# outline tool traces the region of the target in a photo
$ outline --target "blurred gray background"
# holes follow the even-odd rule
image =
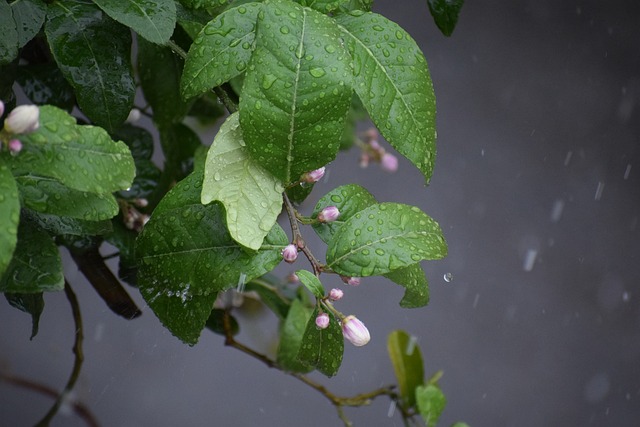
[[[396,328],[415,334],[424,356],[427,375],[441,368],[445,373],[440,382],[449,402],[440,422],[443,427],[461,419],[474,426],[640,426],[640,252],[638,219],[640,212],[640,9],[634,1],[467,1],[452,38],[441,36],[430,18],[425,0],[377,1],[374,9],[400,24],[412,34],[427,56],[438,101],[438,159],[430,187],[423,187],[421,174],[402,158],[399,172],[389,176],[375,165],[359,170],[356,150],[341,156],[329,168],[328,180],[321,182],[301,210],[309,215],[317,199],[340,183],[357,182],[369,188],[379,200],[415,204],[439,221],[449,244],[449,256],[443,261],[424,263],[431,285],[431,304],[425,308],[409,311],[398,306],[404,290],[386,280],[366,279],[359,288],[348,288],[339,310],[359,316],[373,333],[371,343],[362,349],[347,345],[343,366],[335,379],[312,375],[339,396],[361,393],[395,381],[386,350],[386,335]],[[332,406],[321,395],[300,383],[222,344],[224,338],[205,331],[198,345],[190,349],[166,332],[148,308],[140,319],[128,322],[112,314],[69,262],[66,273],[80,299],[85,329],[85,364],[74,396],[86,404],[104,426],[316,426],[341,425]],[[38,337],[29,342],[30,317],[0,302],[0,368],[61,389],[72,367],[73,323],[64,293],[48,294]],[[0,382],[0,426],[29,426],[41,417],[51,405],[51,399]],[[399,415],[389,416],[389,399],[379,398],[369,407],[345,410],[356,426],[402,426]],[[245,328],[239,339],[267,353],[274,350],[275,316],[262,312],[255,328]],[[73,413],[63,410],[53,426],[84,426]],[[137,291],[130,289],[135,300],[144,305]],[[449,284],[442,277],[448,272],[454,277]],[[300,259],[295,268],[308,266]]]

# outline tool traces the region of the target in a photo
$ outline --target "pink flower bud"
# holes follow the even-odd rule
[[[137,122],[140,118],[141,117],[141,113],[139,109],[135,108],[131,109],[129,114],[126,120],[126,123],[133,123]]]
[[[284,260],[288,263],[292,263],[296,261],[298,252],[298,248],[293,244],[288,244],[282,251],[282,256]]]
[[[314,183],[318,181],[324,176],[325,172],[325,167],[321,167],[321,168],[305,173],[302,177],[302,181],[303,181],[307,183]]]
[[[355,346],[363,346],[367,344],[370,340],[370,334],[368,330],[364,324],[358,319],[354,315],[350,315],[342,320],[342,328],[343,336]]]
[[[4,113],[5,107],[3,102],[1,100],[0,102],[0,118]]]
[[[340,213],[337,207],[333,206],[329,206],[327,207],[326,207],[320,211],[317,217],[318,221],[323,222],[321,223],[333,222],[339,217]]]
[[[37,106],[33,105],[23,105],[17,107],[11,111],[5,120],[4,125],[6,131],[11,134],[23,134],[32,132],[39,128],[39,110]]]
[[[386,171],[389,172],[396,172],[398,168],[398,161],[397,157],[392,154],[388,153],[386,153],[382,156],[381,161],[381,168]]]
[[[299,277],[295,273],[291,272],[287,277],[288,284],[289,283],[293,283],[291,284],[299,283],[300,281]]]
[[[16,139],[11,139],[8,144],[8,148],[12,155],[13,154],[17,154],[22,150],[23,146],[20,140]]]
[[[342,281],[346,284],[350,285],[351,286],[356,286],[360,285],[361,281],[362,280],[358,277],[341,276]]]
[[[378,141],[374,139],[369,142],[370,147],[375,151],[380,151],[381,149],[381,147]]]
[[[326,313],[321,313],[316,317],[315,322],[317,327],[321,329],[325,329],[329,326],[330,320],[329,315]]]
[[[337,288],[333,288],[329,293],[329,294],[328,298],[333,301],[337,301],[341,299],[342,298],[344,294],[342,290]]]

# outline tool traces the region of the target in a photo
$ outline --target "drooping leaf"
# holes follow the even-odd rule
[[[282,286],[273,279],[269,277],[271,275],[266,275],[252,280],[245,285],[245,291],[250,292],[252,291],[257,293],[264,304],[277,316],[281,319],[285,319],[290,308],[291,302],[283,292]]]
[[[20,205],[17,185],[4,158],[0,157],[0,218],[2,218],[3,225],[0,229],[0,276],[4,273],[10,262],[16,246],[19,219],[20,215]]]
[[[459,13],[464,3],[464,0],[428,0],[428,6],[431,14],[437,26],[445,36],[451,36],[454,30],[458,20]]]
[[[48,104],[54,105],[70,112],[75,104],[75,99],[73,89],[65,79],[57,66],[52,63],[19,66],[17,80],[28,98],[35,104],[41,105]]]
[[[51,177],[68,187],[76,190],[101,194],[128,188],[131,184],[135,171],[133,160],[129,151],[124,143],[112,140],[104,130],[98,127],[77,125],[75,118],[54,106],[41,106],[40,111],[40,127],[36,132],[18,136],[25,145],[19,156],[12,158],[11,165],[15,176],[32,174],[39,177]]]
[[[237,242],[253,250],[259,249],[265,236],[269,233],[282,209],[282,194],[284,187],[281,182],[267,171],[250,156],[244,142],[238,119],[238,113],[233,113],[222,125],[208,152],[205,167],[201,198],[202,204],[208,204],[214,201],[219,201],[225,206],[227,227],[232,238]]]
[[[317,298],[323,298],[325,294],[324,288],[318,278],[312,273],[306,270],[297,270],[296,274],[300,280],[301,283]]]
[[[384,274],[385,277],[405,288],[405,293],[399,305],[404,308],[415,308],[422,307],[428,304],[429,300],[429,289],[427,279],[423,270],[418,262],[405,268],[398,269],[388,273]]]
[[[129,189],[118,192],[122,197],[128,199],[138,199],[142,198],[147,199],[156,191],[162,173],[151,159],[152,157],[154,145],[153,138],[149,132],[142,128],[126,124],[113,134],[113,138],[122,140],[129,148],[133,157],[136,170],[135,178]]]
[[[438,386],[433,384],[417,386],[415,393],[417,408],[427,427],[435,427],[440,416],[446,405],[446,398]]]
[[[315,320],[320,312],[317,306],[307,323],[300,348],[297,358],[302,363],[313,367],[325,375],[329,377],[336,375],[341,365],[344,349],[344,341],[340,324],[333,314],[329,313],[330,319],[329,326],[325,329],[321,329],[316,326]]]
[[[436,137],[435,124],[435,97],[426,61],[421,51],[409,34],[396,24],[384,17],[374,13],[353,12],[335,17],[337,21],[354,60],[354,88],[371,118],[387,141],[399,152],[410,160],[423,174],[428,182],[433,171],[436,152],[435,141]]]
[[[249,64],[240,101],[240,121],[245,141],[253,157],[262,164],[274,175],[286,184],[298,180],[303,173],[319,168],[334,159],[338,151],[352,92],[351,84],[352,76],[351,62],[348,54],[340,41],[340,32],[333,19],[316,11],[285,0],[267,1],[259,14],[256,32],[256,46]]]
[[[294,299],[286,317],[280,328],[280,339],[276,359],[279,366],[285,370],[292,372],[305,373],[310,372],[313,368],[303,363],[298,359],[298,355],[307,325],[313,311],[312,309],[306,306],[298,299]]]
[[[424,383],[424,372],[423,361],[420,349],[412,338],[405,331],[397,330],[390,333],[387,342],[388,353],[393,366],[402,400],[402,404],[406,410],[416,404],[416,388]]]
[[[25,46],[40,30],[44,22],[46,11],[46,6],[44,2],[40,0],[17,0],[10,4],[16,26],[18,37],[18,48]]]
[[[64,286],[64,280],[62,272],[62,265],[58,249],[50,236],[45,232],[25,221],[21,221],[18,231],[18,241],[10,263],[0,280],[0,292],[19,293],[33,293],[62,290]]]
[[[97,5],[113,19],[129,27],[141,36],[151,42],[157,44],[166,44],[169,40],[173,32],[176,21],[176,11],[175,2],[171,0],[93,0]]]
[[[256,3],[249,3],[225,11],[209,22],[197,36],[189,51],[185,65],[181,83],[182,96],[186,99],[199,95],[219,85],[244,72],[252,52],[255,35],[255,29],[258,12],[263,5]]]
[[[213,332],[224,336],[226,335],[225,324],[225,316],[228,316],[229,328],[231,335],[237,335],[239,332],[239,325],[237,321],[234,317],[227,313],[222,309],[218,309],[214,308],[211,313],[206,323],[206,327]]]
[[[131,70],[131,32],[107,16],[95,4],[85,1],[57,0],[48,6],[47,19],[45,26],[45,31],[50,48],[56,62],[65,77],[74,88],[79,106],[89,119],[110,131],[117,129],[126,119],[131,109],[136,89]]]
[[[10,5],[5,1],[0,1],[0,64],[6,64],[11,62],[17,57],[18,51],[18,33]]]
[[[30,339],[32,339],[37,335],[39,327],[39,320],[44,308],[44,301],[42,292],[37,293],[4,293],[5,297],[10,305],[32,316],[32,327]]]
[[[335,234],[344,223],[356,213],[372,205],[378,203],[373,195],[366,189],[356,184],[349,184],[335,188],[321,198],[316,205],[312,214],[313,218],[317,217],[318,213],[326,207],[331,206],[337,207],[340,213],[337,219],[333,222],[313,224],[313,229],[325,243],[329,243]]]
[[[112,231],[111,221],[104,220],[98,221],[90,221],[62,216],[47,214],[27,209],[22,209],[22,215],[37,226],[53,236],[69,235],[78,236],[90,235],[88,236],[103,235]]]

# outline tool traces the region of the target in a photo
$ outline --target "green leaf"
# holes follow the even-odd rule
[[[459,13],[464,3],[464,0],[428,0],[428,6],[431,14],[437,26],[445,36],[451,36],[454,30],[458,20]]]
[[[317,307],[308,320],[298,355],[298,360],[302,363],[314,367],[320,372],[329,377],[336,375],[341,364],[344,350],[344,341],[339,321],[329,312],[330,320],[329,326],[325,329],[318,328],[315,323],[315,319],[321,313]]]
[[[181,90],[185,99],[199,95],[229,80],[245,71],[248,62],[253,48],[257,15],[262,6],[258,3],[249,3],[238,7],[226,10],[208,23],[197,36],[189,51],[185,65],[181,83]]]
[[[201,198],[203,204],[219,201],[225,206],[227,226],[232,238],[242,245],[254,250],[259,249],[265,236],[269,233],[282,209],[282,193],[284,189],[283,184],[251,158],[243,140],[237,113],[233,113],[222,125],[207,154]]]
[[[239,107],[241,124],[245,141],[253,157],[262,164],[274,175],[286,184],[298,180],[303,173],[319,168],[334,159],[338,151],[352,92],[352,71],[349,55],[340,41],[340,32],[333,19],[289,1],[275,0],[265,2],[263,8],[259,14],[256,32],[256,45],[246,75]]]
[[[16,26],[18,38],[18,48],[21,48],[37,35],[43,25],[46,13],[46,6],[41,0],[17,0],[10,4]]]
[[[65,79],[57,66],[53,63],[46,63],[20,66],[17,80],[28,98],[35,104],[41,105],[46,104],[50,104],[66,110],[71,111],[75,104],[75,96],[72,88]]]
[[[435,108],[435,97],[426,61],[418,46],[408,33],[396,24],[380,15],[372,13],[355,12],[336,17],[354,60],[355,90],[371,118],[387,141],[399,152],[410,160],[424,175],[428,183],[433,171],[436,151]]]
[[[10,5],[5,1],[0,1],[0,64],[7,64],[14,60],[18,54],[18,33]]]
[[[312,273],[306,270],[297,270],[296,274],[302,283],[312,294],[318,298],[323,298],[325,294],[325,291],[323,286],[317,277]]]
[[[340,214],[336,221],[325,223],[317,223],[313,224],[313,229],[325,243],[329,243],[337,232],[348,219],[358,212],[368,207],[377,203],[373,195],[366,189],[356,184],[348,184],[334,189],[321,198],[316,205],[312,214],[312,218],[316,218],[319,212],[326,207],[330,206],[334,206],[338,208]]]
[[[168,48],[155,45],[144,40],[138,40],[138,68],[141,84],[145,98],[152,108],[154,122],[166,124],[181,121],[188,112],[190,105],[182,100],[178,87],[182,73],[183,61]]]
[[[423,270],[418,262],[405,268],[398,269],[389,273],[384,274],[385,277],[405,288],[405,293],[399,305],[404,308],[416,308],[426,306],[429,302],[429,289],[427,279]]]
[[[416,402],[415,388],[424,383],[424,374],[423,361],[420,349],[405,331],[397,330],[390,333],[387,342],[387,347],[390,359],[392,363],[398,384],[403,406],[406,409],[414,406]]]
[[[29,175],[54,178],[64,185],[72,189],[100,194],[128,188],[131,184],[135,173],[134,162],[125,143],[113,141],[105,131],[98,127],[76,125],[76,120],[64,111],[52,106],[41,106],[40,111],[40,126],[38,130],[29,134],[20,135],[19,138],[25,145],[19,156],[13,157],[11,163],[14,175]]]
[[[193,9],[199,9],[214,8],[223,4],[227,2],[227,0],[180,0],[181,3],[186,7]]]
[[[85,1],[57,0],[48,6],[47,20],[45,26],[45,31],[50,48],[55,60],[66,79],[74,88],[79,106],[89,119],[110,131],[117,129],[126,119],[131,109],[136,89],[131,70],[131,35],[129,30],[104,15],[96,5]]]
[[[305,305],[298,299],[294,299],[292,302],[286,318],[282,324],[280,330],[280,339],[276,359],[279,366],[287,371],[301,373],[307,373],[314,369],[298,359],[298,355],[306,328],[308,322],[311,317],[313,310]]]
[[[469,425],[467,423],[463,422],[457,422],[451,425],[453,426],[450,427],[469,427]]]
[[[215,333],[225,336],[226,334],[224,320],[225,314],[229,319],[229,325],[231,334],[235,336],[239,333],[239,325],[237,321],[234,317],[227,313],[222,309],[216,309],[214,308],[211,313],[206,323],[206,327]]]
[[[3,158],[0,156],[0,218],[2,218],[3,225],[0,229],[0,276],[5,271],[11,260],[16,245],[20,211],[20,205],[17,185],[12,175]]]
[[[38,293],[4,293],[5,297],[10,305],[32,316],[32,330],[30,339],[33,339],[37,335],[39,327],[39,320],[44,308],[44,301],[42,292]]]
[[[151,42],[157,44],[166,44],[169,40],[173,32],[176,21],[176,8],[173,0],[93,0],[104,12],[116,21],[129,27],[141,36]]]
[[[170,184],[183,179],[190,173],[193,168],[193,159],[195,150],[202,145],[198,135],[190,128],[182,123],[174,123],[168,126],[159,126],[160,140],[163,152],[165,156],[165,162],[163,174],[163,179],[168,180]]]
[[[30,221],[53,236],[69,235],[78,236],[83,236],[88,235],[93,236],[106,234],[112,231],[111,221],[88,221],[62,216],[46,214],[28,209],[22,209],[22,215]]]
[[[158,188],[158,183],[162,173],[151,159],[152,157],[154,145],[153,138],[149,132],[142,128],[126,124],[113,134],[114,138],[122,140],[129,148],[134,160],[136,171],[135,177],[130,187],[126,190],[120,191],[120,195],[126,199],[130,199],[149,198]]]
[[[373,0],[295,0],[304,6],[307,6],[326,14],[331,13],[336,13],[357,10],[370,11],[372,6]]]
[[[257,293],[262,301],[278,318],[285,319],[290,308],[291,302],[282,292],[282,286],[281,286],[267,275],[255,279],[245,284],[245,291],[250,292],[252,291]]]
[[[5,116],[16,106],[16,99],[13,87],[18,74],[18,59],[8,64],[2,64],[2,60],[0,60],[0,99],[2,99],[5,105]]]
[[[438,420],[446,405],[446,399],[443,393],[436,385],[430,384],[417,387],[415,391],[417,408],[427,427],[434,427],[437,423]]]
[[[447,247],[439,225],[431,218],[416,207],[393,203],[383,203],[371,206],[355,214],[337,231],[328,245],[326,258],[329,267],[338,273],[347,276],[363,277],[383,274],[406,267],[426,259],[440,259],[446,255]]]
[[[112,230],[104,239],[117,248],[119,254],[118,261],[118,278],[132,285],[137,286],[137,266],[135,256],[135,240],[138,233],[126,227],[118,218],[113,221]]]
[[[185,8],[181,3],[176,3],[176,12],[177,22],[193,41],[197,35],[211,18],[209,14],[204,11],[193,10]]]
[[[9,266],[0,279],[0,292],[19,293],[32,293],[63,290],[64,280],[62,270],[62,265],[58,249],[50,236],[45,232],[22,220],[18,230],[18,242]]]

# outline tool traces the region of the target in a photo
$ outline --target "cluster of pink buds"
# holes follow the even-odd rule
[[[360,166],[363,168],[367,167],[371,161],[378,162],[383,170],[389,172],[395,172],[398,168],[398,160],[396,156],[388,152],[378,143],[379,134],[375,128],[371,128],[365,132],[364,141],[361,146],[362,150],[360,157]]]

